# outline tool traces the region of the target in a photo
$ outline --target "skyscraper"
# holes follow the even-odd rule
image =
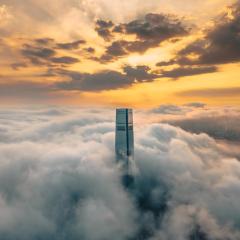
[[[123,167],[128,170],[131,159],[133,159],[134,151],[134,144],[133,123],[133,116],[132,109],[117,109],[116,112],[116,128],[115,135],[116,133],[115,140],[115,144],[116,160],[121,163]]]

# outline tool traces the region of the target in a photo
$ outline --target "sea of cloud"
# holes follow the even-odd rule
[[[134,184],[128,188],[124,187],[121,180],[121,169],[115,164],[114,147],[114,109],[82,109],[49,107],[49,108],[5,109],[0,110],[0,240],[95,240],[178,240],[197,239],[236,240],[240,239],[240,161],[229,153],[211,137],[204,133],[197,134],[188,132],[166,123],[152,123],[148,120],[149,114],[137,112],[135,131]]]

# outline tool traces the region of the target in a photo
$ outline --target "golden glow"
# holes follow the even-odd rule
[[[111,91],[107,91],[99,93],[87,93],[83,94],[77,103],[80,104],[83,98],[85,102],[93,103],[98,101],[98,104],[104,104],[118,106],[129,106],[145,108],[152,107],[162,104],[171,103],[184,104],[190,102],[195,102],[197,101],[204,102],[210,105],[240,105],[240,96],[224,97],[225,96],[217,97],[186,97],[180,96],[177,94],[183,91],[201,89],[229,88],[240,87],[240,72],[238,71],[238,65],[228,65],[223,68],[221,72],[210,74],[205,74],[198,76],[186,77],[183,79],[174,81],[170,81],[167,79],[160,79],[154,82],[150,83],[137,84],[130,88]],[[229,81],[229,79],[234,79],[233,81]]]
[[[15,63],[24,63],[21,53],[22,45],[27,44],[32,44],[33,39],[48,37],[53,38],[60,42],[69,42],[79,38],[87,41],[86,47],[91,47],[95,49],[95,54],[84,52],[84,50],[72,51],[58,50],[58,55],[78,58],[80,62],[67,67],[68,71],[77,71],[83,73],[94,73],[106,70],[112,70],[122,72],[122,66],[127,65],[135,66],[144,65],[151,67],[154,72],[169,69],[169,67],[156,68],[156,62],[167,61],[173,57],[177,51],[196,39],[203,36],[203,29],[212,25],[213,12],[217,13],[227,9],[228,17],[232,19],[232,12],[226,6],[235,1],[227,0],[216,0],[192,1],[188,0],[183,4],[176,0],[172,0],[164,5],[165,1],[160,1],[157,5],[155,0],[141,2],[140,7],[137,0],[132,2],[128,0],[116,1],[105,0],[99,1],[84,0],[78,7],[68,5],[64,2],[54,0],[47,8],[44,4],[39,3],[38,22],[35,17],[33,22],[30,21],[31,14],[24,14],[24,12],[18,12],[18,7],[9,7],[5,5],[0,5],[0,11],[1,29],[5,29],[5,34],[0,40],[3,44],[0,48],[1,63],[0,84],[20,82],[32,82],[46,85],[57,82],[62,81],[64,77],[54,76],[42,77],[49,70],[49,66],[43,65],[32,65],[26,62],[27,66],[15,70],[10,66]],[[138,83],[123,89],[109,90],[98,92],[62,91],[48,93],[59,97],[49,98],[49,103],[60,104],[95,105],[104,105],[144,107],[153,107],[160,104],[173,103],[182,104],[194,101],[201,101],[211,105],[240,105],[240,96],[199,97],[179,95],[181,92],[201,89],[240,88],[240,72],[238,64],[227,64],[220,66],[220,72],[197,75],[189,77],[183,77],[177,80],[173,80],[165,78],[160,78],[152,82],[144,83]],[[110,43],[99,37],[94,29],[94,22],[100,18],[107,20],[111,19],[117,23],[129,21],[148,12],[161,12],[163,10],[185,17],[186,22],[190,22],[194,26],[191,35],[176,42],[166,42],[141,54],[135,53],[126,55],[112,62],[102,64],[91,59],[91,57],[100,57]],[[5,98],[9,101],[18,103],[19,98],[12,96]],[[34,10],[30,4],[27,8],[34,15]],[[117,40],[127,40],[118,35]],[[195,59],[197,55],[191,54],[190,58]],[[128,40],[133,40],[133,36],[127,36]],[[18,31],[20,22],[22,29]],[[195,27],[199,21],[200,26]],[[189,12],[193,13],[190,17]]]

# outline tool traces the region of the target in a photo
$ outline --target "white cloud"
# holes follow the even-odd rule
[[[98,110],[52,109],[32,109],[2,111],[0,115],[0,126],[5,138],[1,137],[0,150],[0,235],[2,240],[22,239],[26,240],[39,239],[63,239],[73,240],[78,239],[97,240],[120,239],[138,239],[139,235],[151,240],[190,239],[191,234],[207,235],[208,239],[235,240],[240,238],[239,218],[240,214],[239,204],[240,192],[240,162],[236,159],[223,154],[214,140],[205,134],[195,135],[166,124],[146,124],[142,127],[136,127],[135,163],[138,170],[135,177],[135,184],[133,188],[126,190],[121,184],[120,172],[115,164],[114,155],[114,116],[111,110]]]

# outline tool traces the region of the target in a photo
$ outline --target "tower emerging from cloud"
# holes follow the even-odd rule
[[[132,109],[117,109],[116,112],[116,119],[115,144],[116,160],[122,164],[124,168],[128,169],[131,159],[133,159],[134,151],[134,143],[133,122],[133,114]]]

